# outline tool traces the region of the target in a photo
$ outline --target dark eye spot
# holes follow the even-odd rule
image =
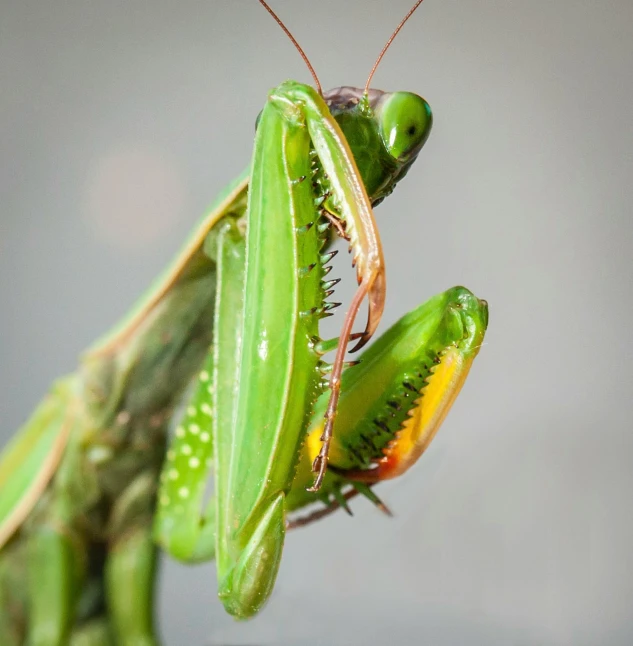
[[[416,129],[415,125],[412,125],[408,128],[407,133],[408,135],[412,136],[416,133]]]

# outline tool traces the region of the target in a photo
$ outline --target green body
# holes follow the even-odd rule
[[[58,383],[2,456],[0,467],[0,643],[14,646],[27,643],[54,646],[65,644],[155,644],[152,601],[156,551],[152,536],[177,558],[192,561],[218,556],[219,592],[228,610],[241,617],[259,611],[273,586],[283,543],[287,512],[318,500],[331,504],[352,479],[340,473],[329,475],[320,494],[307,494],[309,446],[304,444],[312,407],[324,383],[316,323],[330,308],[322,301],[332,284],[323,282],[325,257],[321,257],[329,217],[341,218],[353,238],[356,187],[367,174],[372,202],[381,201],[408,169],[427,136],[431,115],[422,99],[411,94],[426,120],[425,131],[403,138],[386,137],[397,156],[365,154],[368,143],[382,141],[390,119],[377,119],[393,95],[326,97],[360,165],[340,161],[342,152],[330,144],[311,150],[320,130],[331,138],[331,118],[304,108],[316,94],[303,86],[285,84],[276,90],[259,123],[247,212],[247,178],[246,174],[211,208],[177,258],[129,317],[84,356],[79,371]],[[344,387],[332,464],[341,468],[367,468],[380,454],[368,452],[363,435],[347,424]],[[433,341],[423,335],[407,342],[424,353],[436,350],[439,336],[449,338],[453,328],[436,315]],[[174,433],[173,444],[165,454],[167,431],[188,387],[193,394]],[[212,466],[216,466],[216,498],[204,504],[204,487]],[[358,381],[379,382],[382,368],[379,362]],[[361,455],[360,464],[336,459],[344,445],[349,455]],[[158,478],[165,457],[157,517],[153,521]],[[380,139],[361,133],[375,120]],[[446,298],[431,305],[431,314],[447,307]],[[347,172],[341,193],[329,188]],[[263,354],[277,359],[256,365]],[[383,176],[376,177],[376,165],[384,166]],[[486,327],[480,316],[479,337]],[[332,168],[322,159],[330,154]]]
[[[338,220],[348,239],[362,278],[373,262],[364,251],[372,251],[371,234],[364,231],[371,214],[371,203],[347,140],[323,99],[310,87],[289,81],[274,89],[258,119],[247,211],[243,316],[231,308],[216,319],[216,339],[195,394],[188,406],[188,417],[179,427],[167,461],[155,534],[164,548],[186,561],[214,552],[206,529],[211,518],[216,518],[215,552],[217,561],[219,595],[228,611],[237,617],[250,617],[260,609],[272,591],[283,548],[287,509],[285,498],[291,488],[312,407],[323,388],[325,377],[318,347],[320,342],[318,322],[332,307],[323,301],[332,283],[323,284],[328,256],[321,254],[329,219]],[[376,199],[381,199],[417,153],[431,124],[427,104],[416,95],[405,95],[423,116],[418,135],[404,145],[399,140],[401,159],[391,158],[381,142],[384,167],[378,154],[364,158],[366,170],[372,173]],[[382,141],[379,108],[383,93],[374,93],[375,112],[368,99],[348,90],[346,107],[338,92],[332,100],[360,152]],[[210,507],[202,513],[201,497],[210,465],[210,438],[215,438],[215,515]],[[236,280],[232,293],[240,291],[241,280],[234,267],[221,282]],[[230,316],[229,335],[238,337],[238,345],[222,336],[223,324]],[[231,382],[233,396],[214,397]],[[196,483],[192,482],[190,461],[198,467]],[[197,506],[193,519],[184,519]],[[381,167],[381,181],[374,181]]]

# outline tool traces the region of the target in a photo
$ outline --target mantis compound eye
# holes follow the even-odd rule
[[[432,113],[429,104],[421,97],[415,94],[407,92],[396,92],[385,96],[378,113],[380,133],[386,148],[390,155],[399,161],[404,162],[416,156],[428,138],[432,124]]]

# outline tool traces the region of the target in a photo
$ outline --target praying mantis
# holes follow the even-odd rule
[[[382,201],[408,171],[428,137],[432,121],[430,107],[421,97],[407,92],[385,93],[369,88],[371,75],[364,90],[341,88],[325,93],[290,80],[273,89],[258,119],[252,165],[210,208],[169,268],[123,322],[86,352],[77,372],[58,380],[0,459],[0,635],[3,644],[157,644],[152,618],[157,545],[187,563],[216,558],[219,596],[228,612],[241,619],[257,614],[273,591],[287,527],[303,525],[346,504],[358,492],[385,509],[371,487],[379,481],[400,475],[416,461],[433,438],[463,384],[483,340],[488,321],[487,304],[462,287],[446,290],[406,315],[362,354],[358,363],[343,367],[349,339],[363,346],[376,330],[384,307],[385,271],[372,207]],[[318,320],[333,313],[328,301],[338,280],[327,277],[331,253],[326,249],[334,235],[348,240],[360,283],[338,339],[321,340]],[[367,297],[369,317],[363,333],[351,332],[357,311]],[[292,514],[316,502],[321,509],[304,517]],[[213,496],[204,500],[209,475],[214,479]],[[332,367],[325,364],[325,354],[337,350]]]

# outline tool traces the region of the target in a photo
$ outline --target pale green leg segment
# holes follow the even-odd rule
[[[152,537],[152,524],[156,475],[152,468],[137,476],[117,500],[112,514],[111,527],[112,537],[108,545],[107,556],[103,574],[106,606],[114,643],[118,646],[154,646],[158,643],[154,635],[153,614],[157,550]]]
[[[154,602],[154,586],[156,567],[156,548],[151,537],[151,524],[148,522],[127,534],[110,547],[105,572],[107,606],[116,644],[120,646],[156,646],[157,642],[154,636],[153,618]]]
[[[260,117],[256,136],[249,190],[244,310],[238,379],[239,387],[231,425],[218,424],[216,465],[218,593],[228,612],[237,617],[253,616],[270,596],[278,570],[285,534],[285,496],[292,483],[292,477],[311,404],[320,391],[319,356],[314,348],[323,301],[320,249],[322,245],[311,184],[310,141],[303,109],[281,92],[273,91]],[[226,402],[218,398],[218,415]],[[218,374],[225,374],[221,361],[217,364]]]
[[[205,505],[204,498],[208,479],[213,466],[215,433],[216,425],[230,423],[233,406],[229,401],[235,397],[237,386],[234,376],[218,382],[216,364],[224,361],[229,367],[224,374],[236,373],[236,357],[240,341],[238,333],[242,314],[245,243],[235,218],[229,217],[209,235],[205,244],[205,252],[216,261],[218,277],[215,306],[214,341],[196,381],[195,391],[188,404],[169,449],[162,474],[154,532],[155,540],[173,557],[186,562],[194,562],[212,559],[215,554],[215,498]],[[216,404],[220,397],[226,404],[217,413]],[[217,418],[225,412],[229,419]]]
[[[82,578],[77,569],[83,558],[77,552],[78,544],[70,538],[54,530],[50,527],[45,526],[38,529],[29,541],[28,552],[29,626],[28,646],[64,646],[68,638],[75,616],[76,603]]]

